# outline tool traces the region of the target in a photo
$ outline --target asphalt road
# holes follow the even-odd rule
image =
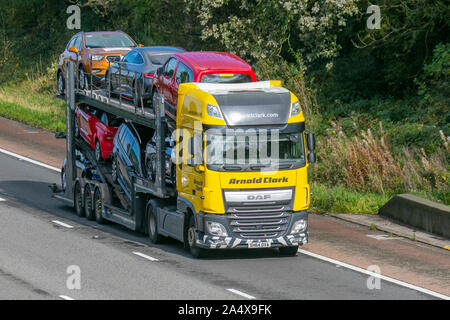
[[[295,257],[280,257],[276,250],[253,251],[216,251],[206,260],[194,260],[178,241],[168,240],[164,245],[152,245],[143,234],[132,232],[115,224],[100,225],[76,216],[72,208],[53,198],[47,185],[59,182],[59,173],[28,163],[0,153],[0,299],[59,299],[63,296],[75,299],[244,299],[252,297],[259,299],[433,299],[429,295],[381,280],[381,288],[370,290],[367,286],[368,276],[300,253]],[[68,289],[67,281],[70,276],[67,272],[70,265],[80,269],[80,289]],[[136,252],[158,260],[153,260],[135,254]],[[65,223],[73,228],[62,226],[59,222]]]

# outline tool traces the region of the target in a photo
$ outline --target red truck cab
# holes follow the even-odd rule
[[[166,115],[174,121],[176,118],[176,109],[179,85],[183,83],[194,82],[201,83],[235,83],[256,82],[257,80],[254,72],[251,66],[243,60],[234,54],[222,52],[201,51],[199,52],[183,52],[175,54],[159,69],[153,79],[152,88],[152,102],[155,93],[164,94],[165,102]]]

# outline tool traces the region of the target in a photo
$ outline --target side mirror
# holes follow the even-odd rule
[[[76,46],[73,46],[69,48],[69,52],[71,52],[77,54],[78,54],[78,50]]]
[[[314,164],[316,161],[316,157],[314,153],[315,152],[310,152],[307,157],[309,163]]]
[[[195,167],[195,171],[199,173],[202,172],[206,171],[205,170],[205,167],[206,166],[197,164]]]
[[[163,67],[159,67],[158,69],[157,67],[157,74],[161,75],[163,72]]]
[[[307,136],[307,146],[309,151],[314,151],[315,149],[315,135],[312,133],[308,133]]]
[[[138,44],[139,49],[140,48],[144,47],[144,45],[142,44]]]

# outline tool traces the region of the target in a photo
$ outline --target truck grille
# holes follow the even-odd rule
[[[290,213],[283,211],[277,211],[272,209],[272,211],[267,210],[261,211],[261,210],[250,212],[248,207],[244,208],[237,208],[235,207],[233,211],[229,216],[231,230],[237,237],[257,239],[270,238],[278,237],[284,235],[288,227],[291,217]]]

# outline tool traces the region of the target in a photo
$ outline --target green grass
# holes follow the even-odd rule
[[[347,213],[358,213],[377,214],[379,209],[391,198],[388,196],[370,193],[361,193],[339,186],[329,187],[323,184],[312,181],[311,186],[312,195],[311,196],[311,210],[314,212],[324,213],[324,212]]]
[[[6,84],[0,87],[0,116],[11,119],[55,132],[61,131],[65,131],[65,103],[57,99],[48,91],[41,92],[31,86],[29,81],[25,81],[16,85]]]

